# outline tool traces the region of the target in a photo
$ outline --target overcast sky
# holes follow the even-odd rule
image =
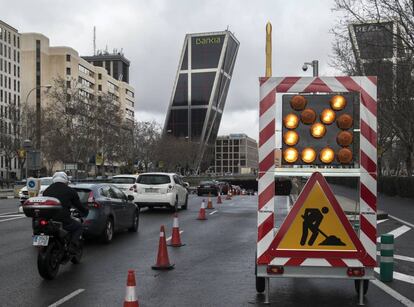
[[[91,55],[93,51],[93,26],[97,26],[97,49],[123,48],[125,56],[131,61],[130,74],[130,83],[134,86],[136,94],[136,116],[138,120],[155,120],[163,125],[170,98],[185,34],[190,33],[221,31],[228,27],[240,42],[240,47],[220,128],[219,134],[244,133],[257,139],[258,133],[258,102],[259,96],[258,77],[264,75],[265,66],[265,27],[267,20],[273,24],[273,76],[298,75],[312,75],[311,68],[305,74],[301,68],[304,61],[319,60],[320,65],[319,70],[321,76],[336,73],[329,65],[332,36],[329,32],[335,23],[336,16],[331,10],[334,0],[293,0],[289,1],[273,0],[260,1],[214,0],[205,1],[197,0],[120,0],[116,1],[94,0],[83,1],[75,0],[68,1],[54,0],[22,0],[16,1],[0,0],[2,9],[0,19],[13,26],[21,32],[39,32],[49,37],[52,46],[66,45],[74,48],[82,55]]]

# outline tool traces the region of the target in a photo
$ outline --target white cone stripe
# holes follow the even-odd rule
[[[290,93],[302,92],[317,78],[309,77],[302,77],[304,78],[300,78],[289,90]]]
[[[360,240],[361,242],[372,259],[376,259],[376,251],[377,247],[376,242],[373,242],[362,230],[360,233]]]
[[[322,258],[306,258],[301,264],[300,266],[317,266],[330,267],[331,265],[326,259]]]
[[[335,78],[329,77],[318,77],[334,92],[349,92],[344,85]]]
[[[361,103],[360,106],[360,116],[364,121],[373,131],[377,132],[377,119],[375,115],[373,114]]]
[[[128,302],[133,302],[137,301],[137,298],[135,292],[135,286],[127,286],[126,289],[126,294],[125,301]]]
[[[377,181],[372,177],[370,173],[363,173],[362,171],[360,179],[362,184],[364,184],[369,191],[374,195],[377,195]]]
[[[275,119],[276,107],[275,103],[267,109],[265,113],[264,113],[260,116],[259,125],[259,131],[263,130],[266,126],[267,127],[270,122]]]
[[[266,220],[272,215],[272,213],[266,212],[260,212],[259,210],[258,215],[258,227]]]
[[[266,157],[272,152],[274,152],[275,146],[275,137],[271,137],[260,147],[259,148],[259,153],[258,151],[259,156],[261,159],[262,160]]]
[[[342,259],[345,264],[349,267],[363,267],[363,265],[359,260],[355,259]]]
[[[286,264],[291,258],[279,257],[277,257],[273,259],[270,263],[270,265],[282,265],[282,266]]]
[[[259,258],[269,247],[273,239],[273,231],[271,230],[258,242],[257,247],[257,252]]]
[[[178,218],[175,217],[173,221],[173,228],[179,228],[179,225]]]
[[[361,133],[360,135],[360,147],[363,152],[373,161],[376,163],[377,159],[377,150]]]
[[[164,232],[161,231],[160,233],[160,237],[164,237]]]
[[[356,78],[355,76],[353,79],[354,81],[359,83],[361,87],[365,90],[370,97],[376,101],[377,101],[377,86],[365,76],[364,76]]]

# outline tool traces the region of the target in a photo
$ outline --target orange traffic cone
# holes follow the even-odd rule
[[[199,215],[197,219],[200,220],[207,220],[205,213],[205,202],[203,198],[202,203],[199,211]]]
[[[170,270],[174,268],[174,265],[170,264],[168,254],[166,242],[164,225],[162,225],[160,229],[160,235],[158,252],[156,264],[152,266],[152,269],[157,270]]]
[[[180,237],[180,232],[179,227],[178,216],[176,212],[174,215],[172,232],[172,236],[171,243],[167,245],[174,247],[180,247],[185,245],[186,244],[182,244]]]
[[[214,209],[212,202],[211,196],[210,192],[209,194],[207,206],[207,209]]]
[[[136,288],[135,274],[134,270],[129,270],[128,273],[126,290],[126,294],[124,303],[123,307],[139,307],[139,305],[137,297],[135,291],[136,291],[135,286]]]
[[[217,204],[222,204],[221,193],[219,193],[217,197]]]

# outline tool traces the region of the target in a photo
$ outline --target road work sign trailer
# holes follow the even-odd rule
[[[259,172],[258,227],[256,270],[256,288],[258,292],[266,291],[266,302],[269,294],[269,278],[336,278],[353,280],[359,297],[359,303],[363,305],[363,295],[367,292],[369,279],[373,279],[376,264],[377,190],[377,81],[375,77],[364,76],[356,77],[260,77],[259,134]],[[345,214],[327,181],[328,177],[349,177],[358,179],[358,192],[356,206],[356,218],[352,222]],[[275,185],[280,177],[306,182],[296,199],[293,195],[275,195]],[[280,208],[280,202],[286,203],[286,216],[279,226],[275,222],[282,213],[274,208]]]

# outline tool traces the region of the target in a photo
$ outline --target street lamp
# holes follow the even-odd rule
[[[23,148],[25,149],[26,153],[25,170],[26,180],[27,182],[28,174],[28,153],[32,146],[32,143],[30,139],[25,139],[23,142]]]
[[[313,76],[316,77],[319,75],[318,72],[318,60],[314,60],[311,62],[305,62],[302,67],[303,72],[304,71],[307,71],[309,65],[310,66],[311,66],[313,70]]]

